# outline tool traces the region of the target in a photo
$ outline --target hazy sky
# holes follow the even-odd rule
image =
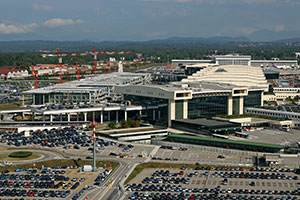
[[[194,37],[204,37],[224,35],[231,36],[235,36],[248,35],[256,31],[262,30],[283,31],[300,31],[300,0],[0,0],[0,40],[31,39],[64,40],[91,40],[95,41],[110,40],[144,40],[161,38],[165,38],[173,36]]]

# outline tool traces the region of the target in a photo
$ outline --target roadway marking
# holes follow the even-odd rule
[[[84,183],[88,183],[91,179],[92,181],[92,177],[88,178],[84,181]]]

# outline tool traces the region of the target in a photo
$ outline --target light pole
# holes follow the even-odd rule
[[[97,124],[94,120],[91,124],[92,127],[93,125],[93,172],[96,172],[97,171],[96,164],[96,130],[95,128]]]

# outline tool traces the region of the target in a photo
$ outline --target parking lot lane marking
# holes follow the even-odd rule
[[[83,182],[86,183],[87,183],[92,180],[92,177],[88,178]]]
[[[74,175],[72,174],[76,173],[76,170],[74,170],[70,173],[68,174],[70,175]]]

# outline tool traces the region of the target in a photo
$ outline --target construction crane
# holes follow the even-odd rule
[[[106,61],[107,61],[107,73],[110,73],[110,63],[108,59],[108,57]]]
[[[76,60],[75,64],[77,76],[77,79],[79,82],[80,78],[80,69],[78,65],[78,63]]]
[[[37,81],[38,79],[38,75],[37,77],[38,74],[34,67],[34,65],[31,66],[32,69],[31,69],[34,80],[34,89],[37,89],[38,87]]]
[[[96,51],[96,47],[94,47],[93,50],[93,52],[77,53],[70,53],[62,54],[59,49],[58,47],[56,50],[56,54],[41,54],[41,55],[43,58],[48,57],[58,57],[59,61],[60,73],[60,83],[62,83],[62,58],[68,56],[93,56],[94,58],[94,74],[96,77],[97,73],[97,56],[100,55],[119,55],[124,54],[128,54],[132,53],[127,51],[115,52],[110,52],[104,51],[98,52]]]

